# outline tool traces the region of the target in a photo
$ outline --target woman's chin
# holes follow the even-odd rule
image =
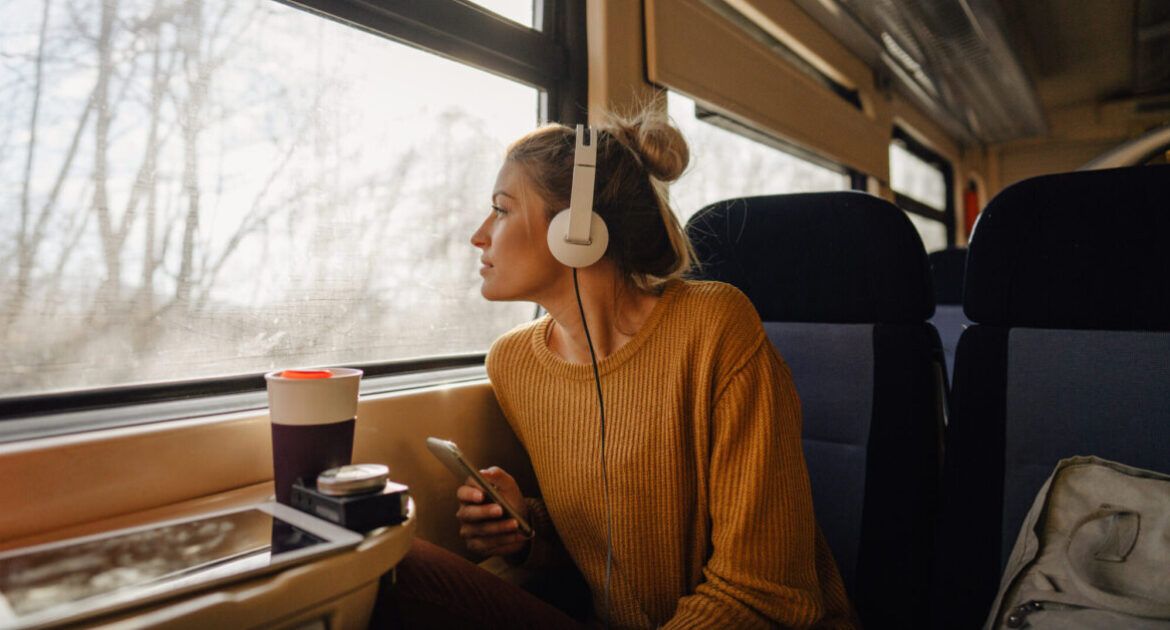
[[[489,301],[500,301],[506,299],[506,297],[502,296],[498,290],[494,287],[488,281],[484,281],[481,285],[480,292],[483,298]]]
[[[481,286],[480,292],[483,298],[489,301],[520,301],[525,300],[524,296],[520,295],[513,291],[502,290],[498,287],[493,286],[488,282],[484,282]]]

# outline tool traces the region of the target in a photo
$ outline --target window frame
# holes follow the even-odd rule
[[[890,144],[900,143],[908,152],[941,172],[944,180],[945,209],[938,210],[901,192],[894,190],[891,182],[890,189],[893,193],[896,205],[903,210],[928,219],[941,222],[945,226],[947,246],[952,248],[956,241],[956,222],[954,170],[949,160],[930,149],[899,127],[894,127]]]
[[[584,0],[534,0],[534,28],[523,26],[479,6],[453,0],[272,0],[281,4],[354,27],[539,89],[537,121],[556,120],[570,125],[587,121],[587,56]],[[0,396],[0,443],[36,437],[266,408],[264,376],[262,372],[169,382],[107,386],[28,395]],[[485,351],[348,365],[364,370],[363,394],[484,378]]]

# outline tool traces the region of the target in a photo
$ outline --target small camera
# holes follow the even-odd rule
[[[365,532],[384,526],[401,523],[407,516],[409,494],[407,486],[387,480],[388,471],[385,466],[374,464],[362,464],[331,469],[319,474],[314,488],[300,478],[292,485],[291,500],[293,507],[356,532]]]

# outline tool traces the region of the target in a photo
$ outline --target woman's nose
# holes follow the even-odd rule
[[[473,246],[483,249],[487,247],[488,242],[487,235],[487,224],[490,219],[486,219],[471,236],[470,241]]]

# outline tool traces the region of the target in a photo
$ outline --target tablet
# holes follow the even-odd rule
[[[30,627],[58,623],[135,606],[179,594],[264,574],[356,546],[363,536],[277,503],[264,503],[253,506],[103,533],[0,553],[0,627]]]

